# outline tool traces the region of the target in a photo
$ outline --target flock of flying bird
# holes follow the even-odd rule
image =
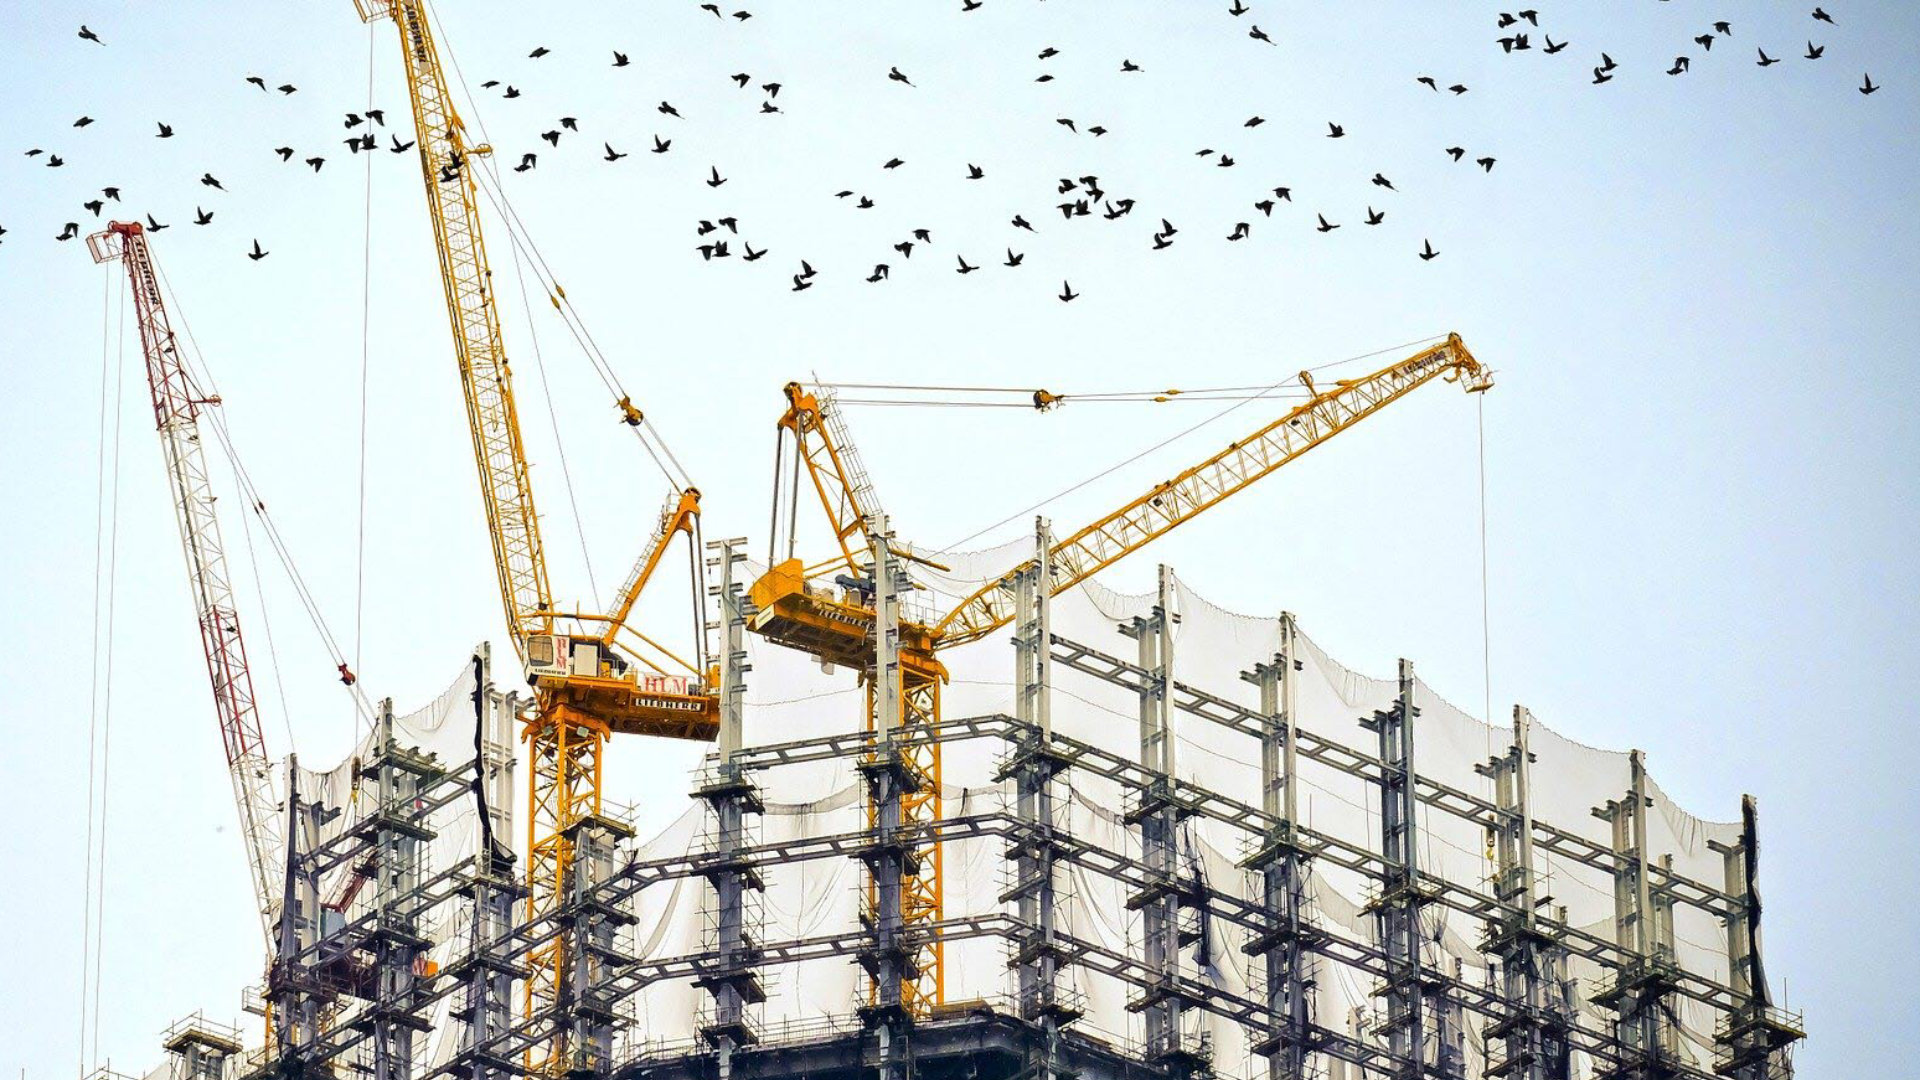
[[[1112,195],[1097,174],[1062,177],[1051,187],[1060,200],[1054,207],[1067,223],[1096,216],[1112,223],[1135,212],[1137,199]],[[342,143],[351,154],[408,154],[416,144],[389,131],[385,146],[375,130],[386,128],[386,112],[376,107],[344,113]],[[1534,50],[1532,34],[1541,32],[1540,53],[1556,56],[1571,46],[1543,28],[1538,9],[1499,13],[1495,43],[1507,55]],[[770,252],[740,237],[739,218],[731,215],[698,220],[694,249],[703,261],[730,258],[737,238],[743,262],[758,262]],[[1250,203],[1259,216],[1235,221],[1223,240],[1237,243],[1251,237],[1254,220],[1271,219],[1281,203],[1293,203],[1293,189],[1281,184]],[[863,277],[874,285],[891,279],[894,254],[903,261],[935,242],[930,228],[915,228]],[[1704,60],[1720,42],[1724,53],[1735,34],[1732,22],[1716,21],[1692,39]],[[538,137],[556,151],[564,138],[581,132],[579,118],[564,115]],[[327,164],[327,157],[282,145],[271,150],[285,164],[297,158],[317,175]],[[121,202],[121,187],[108,185],[79,205],[97,219],[110,202]],[[1149,250],[1167,250],[1182,231],[1163,215],[1151,233]],[[1061,115],[1053,122],[1071,135],[1100,138],[1109,128]],[[781,114],[779,81],[761,81],[759,113]],[[1435,76],[1419,74],[1413,82],[1436,94],[1465,95],[1471,88],[1457,81],[1443,87]],[[243,80],[262,93],[294,96],[300,88],[286,81],[270,87],[266,78],[250,73]],[[791,276],[792,292],[813,288],[820,273],[804,258]],[[1592,71],[1595,86],[1611,82],[1622,66],[1603,51]],[[748,10],[725,11],[716,3],[701,3],[697,7],[723,21],[743,24],[754,16]],[[1232,168],[1238,163],[1232,154],[1204,146],[1194,153],[1217,168]],[[523,96],[520,87],[491,78],[479,86],[509,101]],[[873,197],[847,188],[832,193],[859,211],[874,208]],[[35,146],[24,153],[51,169],[67,163],[60,154]],[[522,151],[512,171],[525,173],[538,167],[541,150]],[[893,65],[884,78],[908,91],[917,88],[912,77]],[[664,99],[654,108],[665,123],[685,120],[676,106]],[[1325,236],[1344,226],[1316,210],[1314,231]],[[1383,194],[1400,191],[1391,179],[1376,170],[1368,183]],[[648,151],[656,156],[672,152],[674,139],[655,133]],[[1692,70],[1694,58],[1682,53],[1665,72],[1673,77]],[[601,160],[615,164],[631,155],[603,140]],[[80,220],[66,221],[54,239],[68,242],[81,234]],[[715,191],[729,182],[717,166],[709,166],[704,184]],[[1014,212],[1008,223],[1012,230],[1039,231],[1024,212]],[[198,182],[210,192],[226,193],[224,184],[210,171],[202,173]],[[1123,57],[1116,68],[1123,77],[1144,74],[1145,66]],[[217,214],[196,204],[192,221],[195,226],[210,226]],[[1362,227],[1382,225],[1387,213],[1368,204]],[[1002,268],[1020,268],[1026,256],[1006,245]],[[966,276],[983,268],[957,253],[954,272]],[[1249,22],[1248,38],[1269,45],[1277,44],[1259,25]],[[1425,237],[1415,255],[1426,263],[1441,255]],[[78,38],[97,47],[107,43],[87,25],[79,27]],[[987,177],[983,167],[968,161],[962,179],[977,182]],[[253,238],[245,257],[256,262],[272,254]],[[754,77],[742,71],[729,77],[741,91],[754,88]],[[1232,0],[1225,12],[1236,19],[1252,12],[1242,0]],[[1495,168],[1496,157],[1479,153],[1472,163],[1488,174]],[[1808,39],[1804,60],[1820,61],[1826,48]],[[1783,61],[1757,47],[1757,67],[1768,68]],[[1064,279],[1056,298],[1067,303],[1081,295]],[[1463,163],[1470,152],[1457,144],[1443,150],[1456,163]],[[1346,138],[1345,125],[1328,121],[1324,138]],[[155,139],[175,138],[174,125],[156,121]],[[1809,14],[1814,23],[1833,25],[1835,20],[1820,6]],[[1882,88],[1865,75],[1857,91],[1868,96]],[[461,163],[442,163],[443,180],[454,181]],[[148,213],[145,226],[155,232],[172,227]],[[629,67],[629,55],[613,50],[611,67]],[[1255,114],[1242,123],[1243,130],[1264,126],[1267,119]],[[980,10],[985,0],[961,0],[961,12]],[[1061,53],[1050,45],[1036,55],[1043,64]],[[526,54],[534,62],[551,54],[542,45]],[[880,167],[890,172],[906,164],[895,156]],[[71,127],[82,130],[95,122],[83,115]],[[1056,77],[1044,68],[1035,82],[1050,83]],[[0,224],[0,244],[8,230]]]

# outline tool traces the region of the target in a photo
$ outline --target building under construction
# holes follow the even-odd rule
[[[830,394],[790,385],[766,557],[741,540],[699,541],[699,490],[678,484],[610,612],[566,612],[553,603],[480,227],[486,148],[467,146],[425,11],[412,0],[364,0],[362,14],[396,26],[515,664],[479,648],[439,700],[412,714],[377,705],[367,739],[347,761],[319,771],[265,753],[200,443],[201,394],[170,325],[141,226],[114,224],[90,246],[127,269],[270,955],[242,1028],[191,1018],[164,1034],[167,1080],[603,1078],[607,1080],[1197,1080],[1788,1077],[1800,1019],[1774,1006],[1761,957],[1754,804],[1725,824],[1692,817],[1661,794],[1640,757],[1575,744],[1516,707],[1511,726],[1489,726],[1438,697],[1404,660],[1390,678],[1352,672],[1324,653],[1291,615],[1240,615],[1193,594],[1164,566],[1154,593],[1121,596],[1100,585],[1098,572],[1431,382],[1485,392],[1492,376],[1454,336],[1366,375],[1321,387],[1303,373],[1299,405],[1064,539],[1039,519],[1030,538],[980,553],[919,552],[895,536]],[[646,737],[712,742],[676,823],[646,838],[602,791],[603,755]],[[706,624],[680,649],[633,626],[639,593],[683,534]],[[800,559],[800,506],[817,496],[833,551]],[[624,393],[620,413],[643,441],[655,436]]]

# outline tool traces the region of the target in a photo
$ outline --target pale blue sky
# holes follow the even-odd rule
[[[1910,998],[1895,983],[1920,961],[1907,709],[1919,588],[1910,427],[1920,392],[1907,348],[1919,289],[1912,162],[1920,159],[1920,14],[1911,4],[1831,3],[1838,26],[1813,24],[1803,4],[1540,4],[1568,53],[1502,57],[1492,5],[1256,3],[1249,21],[1219,2],[744,3],[753,21],[718,23],[690,1],[566,6],[440,0],[450,42],[475,86],[498,77],[523,89],[477,115],[501,149],[543,154],[507,190],[626,382],[707,494],[708,536],[764,533],[780,384],[817,370],[824,378],[1045,385],[1056,390],[1269,383],[1311,364],[1455,329],[1500,373],[1486,402],[1494,712],[1518,702],[1580,741],[1640,749],[1681,804],[1707,818],[1760,798],[1769,968],[1813,1032],[1804,1075],[1892,1075],[1920,1057]],[[473,642],[502,638],[414,157],[380,153],[369,212],[339,113],[365,104],[370,36],[346,0],[295,5],[29,2],[0,8],[0,433],[10,616],[0,861],[0,1071],[69,1076],[90,1054],[77,1045],[102,272],[57,229],[102,185],[175,226],[154,241],[186,317],[221,384],[230,425],[337,631],[354,627],[363,285],[372,298],[361,673],[374,693],[419,703],[449,680]],[[130,347],[125,380],[100,1056],[137,1072],[158,1058],[157,1032],[180,1013],[236,1014],[236,992],[257,971],[229,790],[222,771],[143,384]],[[1158,547],[1203,593],[1244,611],[1287,608],[1337,657],[1371,673],[1410,655],[1436,689],[1464,705],[1482,700],[1474,402],[1428,391]],[[1199,411],[860,411],[851,414],[877,482],[903,534],[939,546],[1160,440]],[[538,296],[506,310],[556,577],[562,592],[587,592],[528,325],[535,326],[603,589],[664,490]],[[264,576],[294,717],[267,732],[324,761],[347,745],[348,707],[271,567]],[[1258,406],[1051,507],[1063,527],[1252,426]],[[1051,208],[1054,177],[1097,172],[1134,218],[1065,225]],[[700,264],[693,221],[733,213],[766,261]],[[692,747],[620,764],[615,796],[679,790]],[[397,56],[385,26],[370,40],[375,98],[407,138]],[[857,281],[914,227],[935,231],[892,281]],[[780,81],[783,116],[726,75]],[[1704,57],[1687,41],[1731,17],[1735,36]],[[329,162],[319,177],[268,152],[283,142]],[[1295,190],[1269,221],[1248,205],[1270,186]],[[562,114],[581,120],[557,149],[536,141]],[[1606,87],[1587,84],[1604,48],[1623,66]],[[786,290],[799,258],[823,274],[815,289]],[[1153,221],[1174,221],[1175,248],[1147,251]],[[1121,588],[1149,581],[1152,559],[1121,566]],[[241,81],[253,72],[301,91],[288,99]],[[1064,115],[1112,132],[1075,137],[1052,122]],[[1433,95],[1412,81],[1427,72],[1468,95]],[[856,189],[880,205],[863,214],[830,197]],[[1498,158],[1489,176],[1440,150]],[[42,145],[69,163],[58,171],[21,154]],[[505,237],[495,232],[495,270],[512,281]],[[1677,52],[1696,54],[1692,72],[1661,74]],[[1028,253],[1019,271],[997,266],[1004,246]],[[274,253],[254,265],[241,256],[257,236]],[[1227,244],[1234,222],[1253,222],[1249,241]]]

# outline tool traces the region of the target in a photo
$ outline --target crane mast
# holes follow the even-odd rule
[[[469,145],[422,0],[354,0],[364,21],[390,18],[398,33],[416,131],[418,152],[501,598],[510,634],[535,692],[535,709],[523,732],[530,752],[526,913],[530,923],[558,914],[571,887],[574,825],[602,810],[602,760],[606,742],[614,732],[710,742],[718,730],[717,676],[706,666],[703,649],[690,664],[634,629],[628,621],[636,599],[674,535],[685,532],[698,574],[698,491],[688,487],[663,515],[611,615],[555,609],[481,224],[475,160],[492,153],[486,145]],[[559,1014],[576,995],[571,988],[604,958],[565,934],[555,934],[529,952],[523,1004],[527,1019]],[[597,1066],[594,1040],[574,1037],[567,1024],[556,1024],[553,1038],[527,1052],[528,1075],[556,1075]],[[650,674],[643,680],[632,661],[641,654],[616,642],[623,632],[686,670],[686,675]],[[627,422],[638,425],[640,414],[624,398],[620,404]]]
[[[1341,380],[1321,390],[1306,371],[1299,376],[1310,400],[1054,544],[1046,553],[1048,594],[1061,593],[1232,496],[1436,378],[1458,383],[1470,394],[1491,388],[1491,373],[1477,362],[1456,333],[1444,340],[1359,379]],[[890,538],[865,537],[864,546],[852,541],[880,517],[877,500],[830,396],[811,394],[795,382],[784,390],[790,405],[778,424],[796,441],[796,463],[804,465],[841,552],[814,568],[791,556],[773,565],[750,589],[754,630],[771,640],[831,663],[871,672],[876,619],[868,583],[858,581],[838,594],[816,582],[825,571],[843,566],[857,574],[859,551],[877,541],[901,550]],[[939,745],[928,734],[940,721],[940,688],[947,678],[936,652],[985,637],[1014,620],[1015,598],[1005,585],[1035,565],[1030,559],[959,602],[938,622],[899,621],[898,711],[905,747],[902,764],[913,780],[902,802],[903,825],[930,825],[939,818]],[[902,918],[910,926],[930,927],[943,917],[941,845],[934,843],[908,861],[901,880]],[[923,932],[902,1003],[916,1016],[926,1016],[943,998],[943,954],[936,934]],[[866,677],[869,723],[875,714],[875,678]]]
[[[247,851],[255,900],[266,930],[276,922],[284,848],[271,769],[263,739],[246,650],[229,577],[198,420],[200,408],[219,403],[198,387],[185,365],[162,296],[143,225],[116,222],[87,240],[95,262],[121,261],[129,278],[156,424],[159,431],[223,745]]]

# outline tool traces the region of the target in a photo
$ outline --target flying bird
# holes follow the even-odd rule
[[[542,45],[529,52],[528,57],[532,59],[539,59],[549,54],[550,50]]]
[[[56,154],[48,155],[46,167],[51,168],[57,168],[61,167],[65,164],[64,160]]]
[[[613,53],[613,66],[617,68],[622,67],[629,66],[630,61],[628,55],[615,50]]]
[[[628,154],[616,151],[611,147],[610,143],[603,143],[604,151],[603,160],[610,162],[615,162],[629,155]]]
[[[55,237],[56,240],[63,241],[67,241],[73,239],[78,233],[79,226],[77,222],[67,222],[61,233]]]
[[[110,186],[102,189],[102,194],[106,197],[111,199],[117,202],[121,201],[120,196],[120,190],[118,187]]]
[[[1370,226],[1380,224],[1384,219],[1384,212],[1380,212],[1369,206],[1367,209],[1367,215],[1363,223]]]
[[[1757,49],[1758,57],[1757,66],[1766,67],[1780,62],[1779,58],[1769,57],[1764,51],[1764,49]]]
[[[1070,302],[1081,294],[1073,292],[1068,281],[1063,280],[1063,288],[1058,297],[1062,302]]]
[[[1432,76],[1422,75],[1416,78],[1416,82],[1425,85],[1431,90],[1437,93],[1439,88],[1436,81]]]
[[[1445,153],[1452,157],[1455,162],[1462,160],[1466,151],[1463,148],[1455,146],[1446,149]]]
[[[1233,0],[1228,10],[1229,14],[1236,17],[1246,14],[1251,10],[1240,0]]]
[[[104,46],[105,42],[100,38],[83,23],[79,28],[77,35],[80,39],[88,41]]]
[[[767,254],[768,249],[755,250],[749,242],[742,245],[744,249],[743,261],[750,262],[756,261]]]
[[[1013,253],[1009,247],[1007,250],[1007,258],[1003,265],[1010,268],[1020,266],[1024,258],[1024,253]]]
[[[1476,159],[1476,164],[1480,165],[1484,171],[1490,173],[1495,163],[1496,159],[1490,156]]]
[[[1010,224],[1014,227],[1022,229],[1031,232],[1036,231],[1033,227],[1022,215],[1016,214],[1011,220]]]
[[[1863,75],[1863,82],[1862,86],[1858,88],[1861,95],[1869,95],[1877,91],[1880,87],[1872,83],[1870,75]]]
[[[1318,222],[1317,231],[1324,233],[1330,232],[1342,226],[1330,223],[1325,218],[1323,214],[1317,214]]]
[[[1388,178],[1385,178],[1382,173],[1376,171],[1370,182],[1374,185],[1390,190],[1397,190]]]
[[[1818,60],[1824,53],[1825,46],[1815,46],[1809,41],[1807,44],[1807,51],[1804,58],[1811,60]]]
[[[174,137],[174,132],[173,127],[163,122],[157,122],[158,132],[156,137],[164,139]]]
[[[1456,83],[1448,87],[1449,91],[1457,96],[1462,95],[1468,92],[1469,88],[1465,84]]]
[[[71,124],[75,128],[83,128],[90,125],[95,122],[92,117],[83,115]]]
[[[1714,40],[1714,36],[1710,34],[1702,34],[1695,37],[1693,41],[1702,46],[1704,50],[1710,52]]]
[[[1423,249],[1419,254],[1419,258],[1423,261],[1430,261],[1441,253],[1434,249],[1429,240],[1423,240]]]
[[[541,133],[540,138],[557,148],[557,144],[562,134],[558,129],[554,129]]]
[[[214,214],[196,206],[196,210],[194,224],[202,226],[209,224],[213,220]]]
[[[891,170],[896,169],[904,164],[904,160],[894,157],[883,164],[883,169]]]
[[[256,75],[248,75],[244,81],[257,87],[260,91],[265,92],[267,89],[264,79]]]
[[[316,174],[320,171],[326,161],[323,157],[315,156],[304,159],[304,163],[311,167]]]
[[[1263,216],[1270,217],[1273,210],[1276,204],[1274,200],[1270,199],[1263,199],[1254,203],[1254,208],[1260,210]]]
[[[509,83],[503,93],[503,98],[508,99],[516,99],[521,96],[521,91]]]
[[[1667,74],[1672,75],[1680,75],[1689,69],[1690,65],[1690,59],[1685,55],[1676,57],[1672,67],[1668,69]]]
[[[963,275],[970,273],[978,269],[978,267],[967,263],[963,256],[957,256],[958,265],[956,272]]]
[[[1340,138],[1345,136],[1344,126],[1330,122],[1328,123],[1329,131],[1327,137],[1332,138]]]
[[[1725,36],[1731,36],[1731,24],[1727,21],[1718,21],[1713,24],[1714,30],[1718,33]]]
[[[889,80],[894,81],[910,86],[914,85],[907,76],[902,73],[897,66],[890,68],[888,76]]]
[[[262,249],[257,239],[254,239],[252,243],[252,249],[246,256],[251,260],[256,262],[265,258],[270,252]]]
[[[1253,128],[1259,126],[1265,122],[1264,118],[1257,115],[1251,117],[1243,123],[1243,127],[1248,128]]]
[[[656,135],[653,138],[653,147],[651,152],[657,154],[665,153],[669,151],[671,144],[671,140],[664,140]]]
[[[769,82],[762,84],[761,89],[771,98],[776,97],[784,84],[777,82]]]
[[[1811,17],[1816,20],[1834,24],[1833,18],[1820,7],[1816,7],[1811,13]]]
[[[1250,224],[1244,221],[1236,223],[1233,231],[1225,238],[1230,242],[1244,239],[1250,235]]]
[[[83,203],[83,208],[88,210],[97,218],[104,207],[104,201],[99,199],[94,199]]]
[[[161,223],[156,220],[153,215],[149,214],[146,217],[148,230],[154,232],[162,231],[172,226]]]
[[[716,168],[718,167],[710,166],[710,178],[704,183],[711,188],[716,188],[727,182],[727,178],[721,177]]]
[[[1065,127],[1077,134],[1078,132],[1073,120],[1069,118],[1057,118],[1055,123]]]
[[[967,168],[968,172],[967,179],[974,180],[982,179],[985,176],[983,171],[978,165],[968,164]]]
[[[799,274],[792,275],[792,292],[798,292],[810,288],[812,283]]]
[[[1291,189],[1288,187],[1277,187],[1272,189],[1275,198],[1291,202]]]
[[[743,72],[729,76],[730,80],[735,82],[738,87],[743,89],[747,87],[752,78],[751,74]]]
[[[199,182],[204,186],[215,188],[224,192],[225,190],[220,181],[209,172],[203,174]]]
[[[1251,27],[1248,36],[1252,39],[1273,45],[1276,44],[1267,33],[1263,31],[1256,24]]]
[[[890,278],[890,267],[886,264],[876,264],[872,273],[865,280],[869,283],[876,283]]]
[[[1124,73],[1137,73],[1143,71],[1144,69],[1129,59],[1123,59],[1120,70]]]
[[[526,172],[536,167],[537,163],[537,154],[531,152],[523,153],[520,163],[514,167],[514,171],[519,172]]]
[[[1548,55],[1554,55],[1563,50],[1571,43],[1562,41],[1564,42],[1554,43],[1549,34],[1545,36],[1546,45],[1544,51]]]
[[[666,101],[662,101],[657,108],[658,112],[665,115],[681,118],[681,115],[673,105]]]
[[[389,151],[397,154],[406,152],[416,144],[412,141],[402,142],[397,135],[391,136],[392,144]]]
[[[276,90],[284,95],[291,95],[297,92],[297,88],[294,84],[286,83],[278,86]]]

